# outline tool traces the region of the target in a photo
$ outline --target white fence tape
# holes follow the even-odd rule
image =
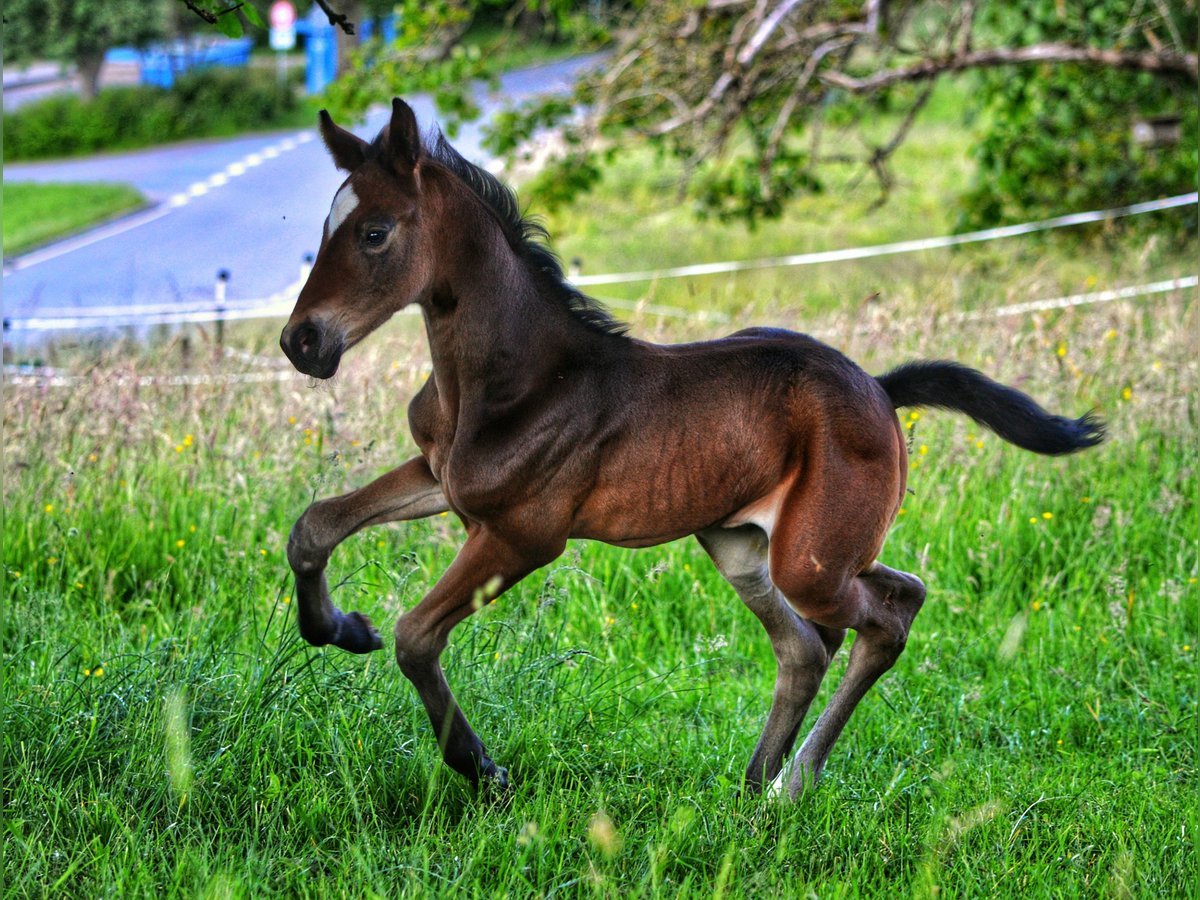
[[[118,376],[106,378],[104,383],[106,387],[131,385],[139,387],[160,386],[194,386],[273,382],[298,381],[306,377],[292,369],[275,371],[220,374],[195,374],[128,376]],[[5,366],[4,382],[11,387],[76,387],[91,382],[90,377],[60,374],[52,370],[44,370],[35,374],[24,373],[19,366]]]
[[[1081,212],[1038,221],[965,233],[869,246],[747,260],[718,262],[654,270],[575,277],[572,282],[577,286],[612,284],[864,259],[982,242],[1076,225],[1113,219],[1197,204],[1198,192],[1110,209]],[[144,304],[138,305],[41,309],[35,316],[5,319],[6,331],[52,331],[237,321],[288,316],[303,285],[303,279],[260,301],[243,301],[226,308]],[[610,299],[605,301],[614,306],[648,314],[717,322],[728,321],[726,316],[674,308],[669,306]]]
[[[1200,282],[1196,276],[1186,276],[1180,278],[1101,291],[1057,297],[976,310],[962,311],[950,315],[945,320],[952,322],[977,322],[999,319],[1038,312],[1092,305],[1195,288]],[[826,340],[835,339],[849,334],[860,336],[878,333],[882,329],[876,325],[864,325],[848,329],[826,329],[810,331],[811,336]]]
[[[1180,278],[1102,291],[1071,295],[1008,305],[990,309],[967,311],[958,313],[953,317],[957,321],[974,321],[1020,315],[1036,312],[1109,302],[1154,294],[1164,293],[1198,287],[1198,276],[1187,276]]]
[[[694,276],[719,274],[770,268],[800,266],[869,258],[950,247],[1005,238],[1081,224],[1102,221],[1196,204],[1199,197],[1196,192],[1123,207],[1070,214],[1045,220],[958,234],[867,246],[759,259],[717,262],[652,270],[576,277],[573,281],[576,286],[602,285]]]
[[[950,320],[961,322],[989,320],[1044,311],[1090,305],[1196,288],[1200,283],[1198,276],[1188,276],[1180,278],[1107,290],[1025,302],[981,310],[964,311],[954,314]],[[247,372],[223,374],[188,374],[130,377],[120,375],[105,384],[168,385],[202,385],[296,381],[306,377],[290,368],[267,372]],[[5,384],[17,387],[56,387],[77,386],[90,380],[84,376],[58,374],[55,370],[42,368],[32,371],[24,367],[3,366]],[[239,359],[252,365],[272,366],[276,361],[238,352]],[[810,330],[811,335],[821,338],[834,338],[847,334],[843,329]],[[855,336],[879,332],[879,326],[861,326],[851,330]],[[432,371],[428,363],[422,363],[413,371]]]

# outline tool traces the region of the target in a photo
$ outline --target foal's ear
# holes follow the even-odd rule
[[[359,137],[335,124],[326,110],[322,109],[319,113],[320,131],[325,144],[338,168],[351,173],[364,162],[368,144]]]
[[[395,168],[402,173],[411,172],[415,167],[421,154],[421,143],[415,113],[405,101],[397,97],[392,100],[392,114],[388,131],[388,148],[390,157]]]

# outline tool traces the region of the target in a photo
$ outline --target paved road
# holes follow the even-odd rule
[[[31,319],[104,309],[123,320],[140,308],[170,304],[193,309],[211,304],[217,270],[230,271],[226,300],[231,307],[260,305],[286,297],[297,281],[303,256],[316,250],[331,200],[343,177],[334,167],[314,130],[189,143],[151,150],[52,163],[13,164],[5,167],[5,179],[39,181],[119,181],[134,184],[154,205],[142,212],[6,263],[3,287],[4,316],[12,322],[14,338]],[[484,109],[492,111],[535,93],[566,90],[577,72],[598,58],[586,57],[505,75],[496,94],[479,90]],[[465,127],[454,145],[469,158],[483,163],[479,126]],[[370,139],[387,120],[388,109],[373,111],[356,132]],[[420,96],[412,101],[423,128],[434,121],[433,104]]]

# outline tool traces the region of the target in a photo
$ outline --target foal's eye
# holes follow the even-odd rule
[[[363,239],[364,243],[369,246],[376,247],[381,246],[387,238],[387,230],[379,227],[370,227],[364,232]]]

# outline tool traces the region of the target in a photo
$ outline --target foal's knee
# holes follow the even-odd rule
[[[437,661],[445,642],[440,642],[421,624],[412,618],[411,612],[399,617],[394,629],[396,659],[401,671],[412,681]]]
[[[322,570],[328,562],[332,548],[327,546],[323,540],[322,529],[319,524],[319,503],[314,503],[298,518],[290,532],[287,547],[287,557],[292,570],[300,575]]]

